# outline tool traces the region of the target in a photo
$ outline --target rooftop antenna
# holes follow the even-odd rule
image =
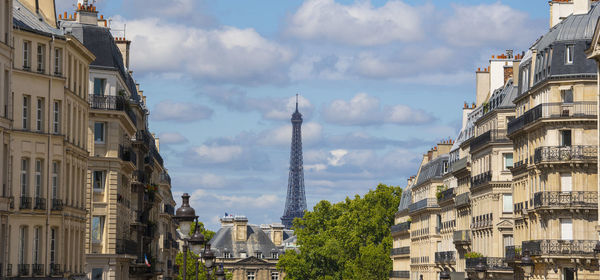
[[[298,92],[296,95],[296,111],[298,111]]]

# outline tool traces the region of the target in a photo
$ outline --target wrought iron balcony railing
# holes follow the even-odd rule
[[[427,227],[419,229],[411,230],[410,235],[412,237],[418,237],[426,235],[429,235],[429,228]]]
[[[570,192],[552,191],[548,191],[544,192],[539,192],[534,194],[533,205],[533,209],[568,209],[577,208],[598,209],[598,193],[595,191],[574,191]]]
[[[455,199],[455,207],[457,207],[457,208],[466,206],[470,205],[470,196],[468,192],[466,193],[462,193],[456,196]]]
[[[32,198],[30,197],[25,196],[21,196],[20,201],[20,209],[31,209]]]
[[[436,199],[431,198],[427,198],[414,203],[409,205],[409,212],[414,212],[425,209],[430,208],[439,208],[439,206]]]
[[[507,262],[513,262],[517,260],[520,260],[522,255],[522,251],[521,246],[506,246],[505,249],[505,257]]]
[[[51,275],[55,276],[63,274],[62,273],[60,264],[50,264],[50,271]]]
[[[438,198],[438,203],[442,203],[451,200],[454,196],[454,188],[450,188],[441,192]]]
[[[148,183],[148,177],[144,170],[135,170],[132,175],[132,177],[133,181],[134,181],[144,184]]]
[[[132,240],[122,239],[117,239],[116,242],[116,253],[119,254],[125,254],[137,256],[138,254],[138,243]]]
[[[410,228],[411,222],[409,221],[395,225],[391,226],[390,231],[391,229],[391,233],[396,233],[405,232],[409,230]]]
[[[32,267],[32,272],[33,276],[37,276],[44,275],[44,265],[42,264],[33,264]]]
[[[90,94],[89,97],[90,107],[93,109],[111,110],[115,110],[124,111],[127,106],[128,102],[125,97],[121,96],[110,96],[98,95]]]
[[[471,242],[471,234],[470,230],[460,230],[458,231],[454,231],[453,234],[453,243],[458,244],[470,244]]]
[[[567,103],[543,103],[525,112],[524,114],[508,123],[508,134],[511,134],[527,125],[536,121],[542,118],[593,118],[597,116],[596,102],[592,101],[579,101],[581,102]]]
[[[506,271],[511,271],[512,267],[508,263],[505,258],[493,257],[484,257],[480,258],[472,258],[466,259],[466,270],[473,270],[480,263],[484,264],[488,271],[499,271],[497,270]]]
[[[136,167],[137,165],[137,157],[135,152],[129,147],[124,147],[123,145],[119,145],[118,157],[123,161],[127,161],[132,162]]]
[[[473,151],[484,146],[489,143],[509,143],[510,141],[507,137],[507,130],[501,130],[493,129],[482,134],[474,138],[470,142],[470,150]]]
[[[409,246],[405,246],[405,247],[396,248],[392,248],[391,252],[391,256],[406,255],[410,254],[410,248]]]
[[[58,199],[54,198],[53,200],[52,198],[52,209],[50,210],[54,210],[59,211],[63,210],[63,203],[62,199]]]
[[[435,262],[438,263],[455,263],[456,259],[455,258],[456,252],[452,251],[444,251],[442,252],[435,252]]]
[[[491,171],[489,171],[477,175],[471,178],[471,188],[474,188],[491,181],[492,177],[492,175]]]
[[[30,273],[30,265],[28,264],[18,264],[18,275],[21,276],[28,276]]]
[[[45,210],[46,208],[46,199],[44,198],[36,197],[35,200],[34,209],[39,210]]]
[[[489,227],[493,225],[493,213],[490,213],[486,214],[473,217],[472,218],[471,228],[475,229],[485,227]]]
[[[582,161],[586,160],[593,161],[597,161],[598,150],[598,146],[592,145],[586,146],[552,146],[540,147],[535,149],[534,158],[534,163],[553,162],[576,161]]]
[[[532,256],[567,256],[571,257],[582,256],[593,256],[597,240],[557,240],[548,239],[544,240],[535,240],[522,242],[522,249],[529,251]]]
[[[390,274],[390,278],[399,278],[406,279],[410,278],[410,271],[391,271]]]

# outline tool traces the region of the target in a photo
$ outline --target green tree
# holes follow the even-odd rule
[[[289,250],[279,259],[278,268],[286,272],[286,279],[298,280],[305,279],[325,280],[368,279],[388,279],[393,264],[389,256],[392,245],[392,240],[390,228],[394,223],[394,217],[400,201],[402,189],[398,187],[379,184],[375,190],[371,190],[363,197],[356,195],[353,200],[347,197],[345,201],[333,204],[327,201],[322,201],[317,204],[312,211],[307,211],[302,219],[294,220],[294,230],[298,238],[299,252]]]
[[[191,251],[188,251],[187,256],[187,279],[192,280],[196,280],[195,273],[195,263],[199,257]],[[198,230],[204,235],[206,243],[210,241],[214,236],[216,232],[206,229],[202,222],[192,224],[190,232],[190,237],[194,232],[195,228],[198,227]],[[177,278],[181,280],[183,276],[183,253],[178,251],[176,258],[176,263],[180,268],[180,272]],[[198,279],[207,279],[206,273],[202,263],[200,263],[198,269]],[[226,279],[232,279],[232,274],[226,270]],[[218,262],[214,267],[213,276],[217,269]]]

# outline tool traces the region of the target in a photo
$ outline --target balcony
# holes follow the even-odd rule
[[[119,254],[125,254],[137,256],[138,254],[138,243],[134,241],[125,239],[117,239],[116,242],[116,253]]]
[[[89,101],[91,109],[111,110],[115,110],[124,111],[127,106],[127,99],[123,96],[109,96],[89,94]]]
[[[521,246],[506,246],[505,249],[505,257],[507,262],[513,262],[517,260],[520,260],[522,255],[521,254],[522,251]]]
[[[555,162],[582,161],[597,161],[598,147],[594,145],[589,145],[587,146],[552,146],[540,147],[535,149],[534,158],[534,163]]]
[[[454,196],[454,188],[450,188],[441,192],[440,193],[437,199],[440,204],[451,200]]]
[[[60,268],[60,264],[50,264],[50,274],[53,276],[62,275],[62,272]]]
[[[411,238],[414,238],[429,235],[429,228],[423,228],[419,229],[411,230],[410,234]]]
[[[390,229],[392,234],[397,233],[407,232],[410,228],[411,222],[409,221],[395,225],[391,226],[391,228]]]
[[[493,129],[482,134],[474,138],[470,142],[470,151],[473,151],[482,147],[490,143],[510,143],[510,139],[507,138],[507,130],[501,130]]]
[[[594,191],[578,191],[570,192],[550,191],[545,192],[539,192],[534,194],[533,205],[534,209],[596,209],[598,208],[598,193]]]
[[[475,188],[486,183],[491,181],[492,177],[492,175],[491,171],[487,171],[489,172],[482,173],[475,176],[471,178],[471,188]]]
[[[581,102],[567,103],[547,103],[541,104],[525,112],[524,114],[508,123],[508,133],[509,135],[521,129],[525,126],[538,120],[544,118],[563,118],[567,119],[572,118],[596,118],[597,114],[596,102],[592,101],[579,101]]]
[[[20,209],[31,209],[32,198],[31,197],[21,196],[20,201]]]
[[[409,255],[410,253],[410,247],[408,246],[404,246],[406,247],[394,248],[391,251],[391,256]]]
[[[456,196],[455,199],[455,207],[457,208],[464,207],[470,205],[470,196],[468,192],[467,193],[463,193]]]
[[[391,271],[390,274],[390,278],[394,278],[409,279],[410,277],[410,271]]]
[[[164,204],[164,213],[169,215],[174,216],[174,208],[173,206],[168,204]]]
[[[139,183],[143,184],[147,184],[148,182],[148,178],[146,174],[143,170],[135,170],[132,175],[132,180]]]
[[[453,251],[445,251],[443,252],[435,252],[435,262],[438,263],[446,263],[444,264],[455,263],[456,261],[455,256],[455,252]]]
[[[484,264],[488,271],[512,271],[512,268],[504,258],[494,257],[484,257],[480,258],[472,258],[466,259],[466,270],[474,270],[476,266],[480,263]]]
[[[39,276],[44,275],[44,265],[42,264],[33,264],[32,267],[32,272],[33,276]]]
[[[532,256],[564,256],[568,257],[587,256],[592,257],[594,253],[593,250],[596,246],[597,240],[535,240],[531,241],[526,241],[522,242],[522,249],[529,251]]]
[[[127,161],[133,163],[134,166],[137,166],[137,156],[135,152],[129,147],[124,147],[123,145],[119,145],[118,157],[123,161]]]
[[[18,264],[18,275],[21,276],[29,276],[30,272],[30,265],[28,264]]]
[[[471,244],[471,237],[470,230],[460,230],[458,231],[454,231],[453,234],[453,243],[457,245],[466,245]]]
[[[163,249],[168,249],[172,246],[169,245],[173,244],[169,241],[171,240],[169,240],[165,238],[164,240],[163,238]]]
[[[36,197],[35,200],[34,209],[39,210],[45,210],[46,208],[46,199],[44,198]]]
[[[171,185],[171,179],[170,175],[166,172],[165,173],[164,171],[159,174],[159,178],[161,182],[167,184]]]
[[[54,210],[59,211],[63,210],[63,203],[62,199],[58,199],[54,198],[56,199],[52,199],[52,209],[50,210]]]
[[[480,215],[472,218],[471,229],[476,229],[485,228],[493,226],[493,213],[487,213],[489,214]]]
[[[409,212],[411,213],[430,208],[439,208],[439,206],[436,199],[431,198],[427,198],[414,203],[409,205]]]

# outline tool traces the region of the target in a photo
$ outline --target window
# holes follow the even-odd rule
[[[28,158],[24,158],[22,159],[21,178],[21,196],[24,197],[28,197],[28,184],[29,164],[29,160]]]
[[[571,89],[567,89],[569,90],[562,90],[561,93],[563,101],[563,103],[573,103],[573,90]]]
[[[260,252],[256,252],[255,254],[256,258],[261,259],[263,258],[263,254]]]
[[[279,272],[271,272],[271,280],[279,280]]]
[[[43,99],[39,98],[37,100],[36,119],[36,131],[41,132],[43,129],[43,120],[42,122],[43,116]]]
[[[60,127],[59,123],[60,119],[60,103],[57,101],[55,101],[53,107],[53,131],[55,134],[59,134],[60,132]]]
[[[94,95],[97,96],[104,96],[105,91],[106,79],[96,78],[94,80]]]
[[[60,170],[59,163],[55,161],[52,164],[52,197],[53,199],[57,199],[58,198],[58,194],[59,174]]]
[[[223,258],[227,259],[230,258],[231,258],[231,253],[229,252],[224,252],[223,254]]]
[[[566,64],[572,64],[574,60],[574,45],[567,45],[566,48],[566,55],[565,53]]]
[[[564,240],[572,240],[573,238],[573,234],[572,219],[568,218],[563,218],[565,219],[560,219],[561,231],[561,239]]]
[[[560,142],[561,142],[561,146],[571,146],[571,130],[561,130],[560,132],[561,137]]]
[[[34,227],[33,238],[33,264],[39,264],[41,260],[40,255],[40,246],[41,228],[39,227]]]
[[[576,273],[575,272],[575,268],[564,268],[563,271],[562,279],[560,280],[573,280],[577,279],[575,277]]]
[[[444,161],[443,164],[443,174],[446,174],[448,171],[448,161]]]
[[[570,173],[561,173],[560,176],[561,182],[560,180],[561,185],[560,186],[561,192],[571,192],[572,190],[572,177]]]
[[[105,139],[105,128],[104,130],[105,124],[101,122],[96,122],[94,125],[94,139],[95,143],[104,143]]]
[[[105,179],[104,171],[93,171],[93,190],[96,192],[102,192],[104,191]]]
[[[62,73],[61,68],[62,70],[62,50],[59,48],[55,48],[55,58],[54,71],[55,75],[56,75],[60,76]]]
[[[35,162],[35,197],[38,198],[42,197],[42,160],[38,159]]]
[[[50,233],[50,263],[53,264],[56,262],[56,238],[57,240],[56,234],[56,230],[55,228],[51,228]]]
[[[103,274],[103,269],[101,268],[93,268],[92,271],[92,280],[102,280]]]
[[[247,253],[245,252],[241,252],[240,255],[241,258],[246,258],[247,257]]]
[[[23,114],[22,119],[23,129],[27,130],[29,126],[28,125],[29,107],[29,98],[28,96],[24,96],[23,99]]]
[[[31,42],[27,41],[24,41],[23,44],[23,69],[29,71],[31,67]]]
[[[251,271],[247,272],[247,280],[255,280],[255,273],[254,271]]]
[[[26,264],[27,258],[26,251],[27,253],[27,233],[28,229],[27,226],[21,226],[20,228],[19,241],[19,247],[18,258],[19,264]]]
[[[104,217],[102,216],[94,216],[92,219],[92,241],[95,243],[101,243],[102,241],[104,226]]]
[[[503,197],[503,213],[512,213],[513,211],[513,203],[512,194],[504,194]]]
[[[274,259],[278,259],[278,253],[276,252],[272,252],[271,256],[273,260]]]
[[[505,153],[503,154],[504,170],[508,170],[508,169],[513,167],[513,154],[511,153]]]
[[[509,246],[513,246],[514,244],[514,240],[513,235],[503,235],[503,247],[505,248]],[[506,252],[506,249],[503,251]]]
[[[43,73],[45,70],[45,45],[41,44],[38,44],[37,47],[37,70],[38,72]]]

